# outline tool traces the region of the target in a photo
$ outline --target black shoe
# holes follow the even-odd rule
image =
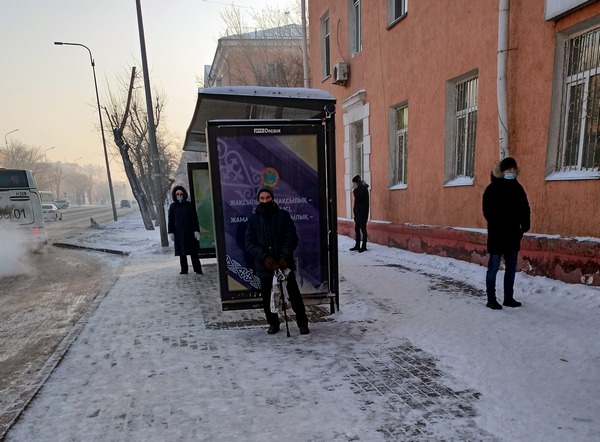
[[[349,251],[359,251],[360,249],[361,248],[357,245],[349,249]]]
[[[367,250],[366,246],[361,247],[358,251],[360,253],[362,253],[366,251]]]
[[[280,331],[280,326],[278,325],[270,325],[267,331],[268,334],[274,334]]]
[[[519,307],[523,304],[513,299],[506,299],[508,300],[504,300],[503,305],[509,307]]]
[[[188,271],[181,271],[180,274],[188,274]]]
[[[493,301],[491,301],[487,302],[486,307],[487,307],[494,310],[501,310],[502,308],[502,306],[495,300]]]
[[[203,273],[202,269],[199,270],[194,272],[197,274],[203,274]]]
[[[308,325],[301,325],[303,326],[298,326],[299,330],[301,335],[306,335],[310,333],[310,331],[308,327]]]

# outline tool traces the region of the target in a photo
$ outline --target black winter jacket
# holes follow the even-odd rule
[[[366,223],[368,219],[369,209],[369,198],[368,185],[362,180],[354,190],[353,188],[354,200],[354,209],[353,207],[354,218],[356,222],[361,222]]]
[[[293,220],[287,211],[275,206],[274,211],[270,214],[262,213],[258,211],[251,215],[248,220],[245,237],[245,249],[254,261],[254,266],[255,274],[259,277],[268,277],[273,276],[273,272],[267,269],[264,264],[265,259],[270,255],[277,263],[282,258],[286,258],[288,268],[295,271],[295,265],[293,257],[293,253],[298,245],[298,238]]]
[[[175,238],[174,243],[175,256],[196,255],[199,253],[199,244],[194,236],[194,232],[200,231],[195,205],[191,202],[186,200],[182,202],[175,201],[169,206],[168,215],[168,233],[174,233]]]
[[[492,176],[492,181],[487,187],[483,195],[483,213],[488,225],[487,251],[491,254],[510,254],[517,253],[520,249],[520,243],[524,233],[530,229],[530,208],[525,190],[517,180],[508,180],[496,174]]]

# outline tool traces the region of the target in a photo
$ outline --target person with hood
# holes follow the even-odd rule
[[[502,256],[505,263],[504,286],[504,296],[503,305],[509,307],[520,307],[522,303],[514,299],[514,283],[520,244],[524,233],[530,229],[530,208],[525,190],[517,179],[518,167],[515,159],[511,157],[506,157],[495,166],[492,172],[491,182],[483,193],[483,213],[488,225],[487,250],[489,254],[488,268],[486,278],[487,307],[496,310],[502,309],[502,305],[496,300],[496,277],[499,270]]]
[[[367,224],[369,212],[369,199],[368,184],[361,180],[360,175],[355,175],[352,180],[353,185],[354,205],[353,209],[355,226],[355,246],[349,249],[351,251],[357,251],[360,253],[366,251],[367,237]]]
[[[198,274],[203,274],[199,256],[200,228],[195,206],[192,202],[188,201],[188,194],[186,190],[183,186],[178,185],[173,188],[172,193],[172,197],[173,201],[170,205],[168,211],[168,233],[174,245],[175,256],[179,256],[181,269],[180,274],[188,274],[188,266],[187,255],[190,256],[194,272]]]
[[[287,289],[291,305],[296,315],[296,319],[300,334],[309,334],[308,321],[303,300],[296,280],[294,270],[296,269],[293,254],[298,244],[298,238],[293,220],[287,211],[278,207],[274,200],[274,194],[272,188],[268,186],[260,186],[257,193],[258,204],[255,211],[248,219],[245,236],[245,249],[254,262],[254,272],[260,278],[264,312],[269,326],[267,334],[276,334],[280,329],[279,314],[271,312],[270,305],[273,278],[276,271],[288,269],[290,270],[287,280]]]

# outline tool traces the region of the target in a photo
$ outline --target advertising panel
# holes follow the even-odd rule
[[[192,185],[190,189],[190,197],[195,205],[200,227],[199,255],[206,258],[215,256],[215,235],[213,213],[211,184],[208,163],[188,163],[188,169],[189,181]]]
[[[254,302],[259,306],[260,298],[260,280],[253,273],[253,260],[246,254],[244,245],[246,224],[257,203],[256,191],[262,185],[269,185],[273,190],[276,204],[291,213],[300,242],[294,254],[297,269],[296,276],[302,295],[329,294],[327,236],[327,197],[325,164],[324,129],[321,121],[309,120],[299,122],[281,121],[221,121],[209,122],[207,126],[209,161],[213,195],[217,256],[219,270],[220,290],[223,309],[247,308],[235,307],[235,303]]]

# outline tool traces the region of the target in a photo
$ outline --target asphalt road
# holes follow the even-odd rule
[[[90,228],[91,218],[98,223],[113,221],[112,206],[94,206],[70,207],[63,211],[63,221],[45,222],[49,241],[42,252],[27,255],[28,273],[0,278],[0,439],[10,420],[15,416],[11,410],[31,396],[43,370],[58,347],[99,295],[104,295],[111,287],[119,273],[124,259],[116,255],[107,256],[99,252],[52,247],[54,241],[68,242],[68,238]],[[118,216],[138,209],[134,208],[118,209]]]

